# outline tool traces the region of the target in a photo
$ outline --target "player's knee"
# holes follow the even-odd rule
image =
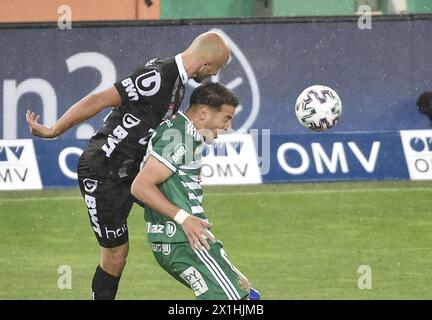
[[[103,250],[102,259],[102,260],[104,264],[108,264],[113,267],[117,269],[122,268],[126,265],[126,261],[128,253],[127,249],[120,247],[116,247],[118,248],[107,248]]]

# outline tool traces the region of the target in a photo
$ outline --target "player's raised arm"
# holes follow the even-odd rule
[[[173,173],[168,167],[152,156],[149,156],[149,158],[133,182],[131,188],[131,192],[133,196],[158,212],[172,219],[176,222],[181,225],[187,237],[192,248],[197,247],[200,251],[203,245],[206,249],[210,249],[209,245],[206,240],[207,238],[214,242],[215,240],[212,234],[205,229],[212,225],[202,219],[189,214],[185,211],[172,204],[159,190],[158,185],[168,179]]]
[[[103,109],[109,107],[120,107],[122,103],[122,100],[120,95],[114,86],[113,86],[99,93],[88,95],[70,107],[56,123],[51,128],[38,123],[38,121],[40,116],[28,110],[26,114],[26,119],[31,133],[36,136],[44,138],[54,138],[62,134],[70,128],[94,116]]]

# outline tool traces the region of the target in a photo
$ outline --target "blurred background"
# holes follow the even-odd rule
[[[214,18],[227,18],[234,17],[238,18],[271,16],[275,17],[312,16],[320,16],[353,15],[359,12],[359,6],[368,5],[376,15],[387,14],[408,14],[431,13],[431,2],[427,0],[314,0],[307,1],[297,0],[220,0],[216,1],[196,0],[94,0],[87,1],[73,0],[68,1],[56,0],[18,0],[14,1],[1,1],[0,6],[0,22],[54,21],[58,20],[57,8],[62,5],[67,4],[74,8],[74,21],[111,20],[171,19]]]

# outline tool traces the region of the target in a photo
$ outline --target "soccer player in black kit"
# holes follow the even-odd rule
[[[105,108],[111,107],[112,111],[106,119],[104,126],[97,131],[85,149],[78,163],[78,174],[79,186],[87,207],[92,228],[100,245],[100,261],[93,278],[92,285],[93,299],[115,299],[120,278],[125,265],[129,247],[128,240],[127,218],[135,200],[130,191],[131,185],[139,170],[153,131],[161,122],[176,112],[180,106],[183,98],[186,83],[190,77],[199,82],[212,75],[216,75],[229,59],[230,51],[226,42],[218,33],[207,32],[198,36],[186,50],[170,58],[154,58],[130,75],[102,92],[88,95],[70,107],[60,119],[50,128],[38,123],[39,116],[29,110],[25,115],[31,133],[36,136],[46,138],[57,137],[73,126],[92,117]],[[207,222],[191,215],[181,226],[191,239],[212,238],[204,228],[210,226]]]

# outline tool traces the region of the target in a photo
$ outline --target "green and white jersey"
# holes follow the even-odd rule
[[[148,146],[147,157],[151,155],[169,168],[174,174],[158,186],[160,191],[164,194],[169,201],[191,214],[198,216],[199,218],[206,219],[202,205],[203,196],[200,181],[200,174],[202,163],[203,139],[191,121],[182,112],[178,112],[175,117],[161,123],[153,134]],[[151,242],[188,242],[188,239],[181,226],[176,223],[171,219],[146,206],[145,209],[145,219],[147,226],[148,240]]]

